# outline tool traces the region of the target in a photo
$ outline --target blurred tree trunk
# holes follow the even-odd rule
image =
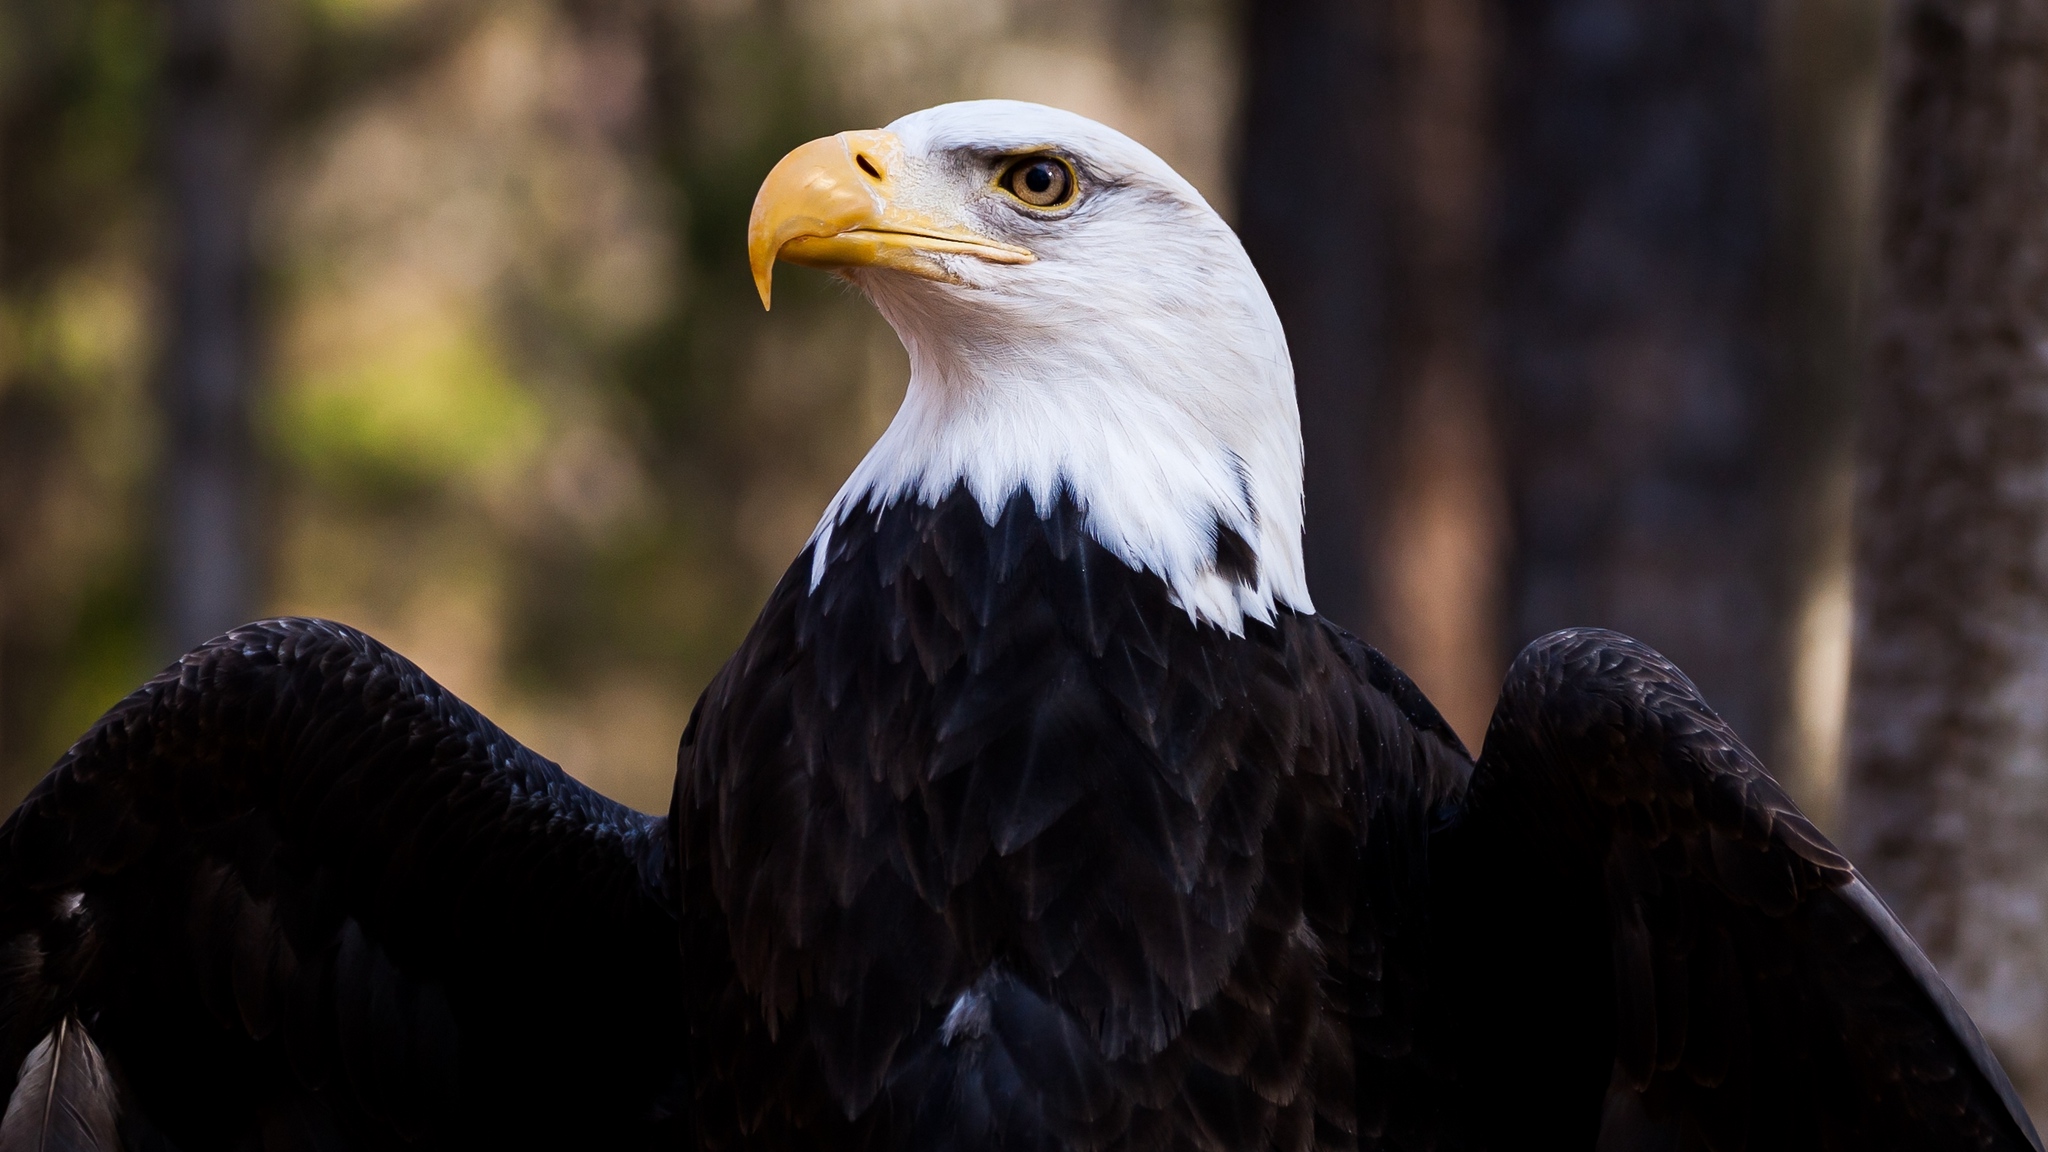
[[[1857,612],[1845,822],[1851,854],[1903,916],[1990,1039],[2037,1115],[2048,1108],[2048,185],[2048,5],[2036,0],[1912,0],[1896,7],[1881,229],[1880,284],[1857,492]]]
[[[1285,324],[1296,375],[1305,443],[1306,556],[1310,589],[1321,612],[1373,641],[1385,632],[1384,587],[1372,562],[1384,534],[1384,493],[1392,477],[1390,316],[1393,125],[1390,114],[1392,26],[1387,3],[1352,0],[1263,0],[1248,6],[1248,61],[1240,159],[1239,230]]]
[[[1396,0],[1398,152],[1401,179],[1397,201],[1395,395],[1388,406],[1400,429],[1377,567],[1386,574],[1387,629],[1381,643],[1423,688],[1471,747],[1478,748],[1495,703],[1506,657],[1500,629],[1501,566],[1506,543],[1506,511],[1485,354],[1488,225],[1495,196],[1491,147],[1492,53],[1485,0]]]
[[[1304,427],[1308,576],[1319,610],[1380,646],[1415,678],[1468,741],[1481,736],[1500,677],[1496,574],[1501,519],[1480,348],[1486,185],[1486,64],[1483,0],[1385,0],[1379,3],[1281,0],[1251,5],[1239,226],[1287,327]]]
[[[1672,653],[1823,820],[1829,810],[1846,675],[1849,445],[1856,283],[1867,226],[1879,21],[1861,0],[1720,0],[1675,14],[1637,0],[1391,0],[1359,7],[1293,0],[1251,6],[1242,228],[1290,331],[1305,427],[1310,578],[1321,609],[1389,651],[1470,741],[1482,735],[1505,660],[1519,644],[1556,626],[1597,623],[1632,631]]]
[[[1781,585],[1785,600],[1778,644],[1788,679],[1773,744],[1757,748],[1809,815],[1831,831],[1838,827],[1840,769],[1850,650],[1855,399],[1863,362],[1860,313],[1871,261],[1882,97],[1883,6],[1863,0],[1773,0],[1775,212],[1770,302],[1777,355],[1774,466],[1781,489]]]
[[[1770,749],[1783,693],[1780,524],[1772,441],[1775,373],[1767,355],[1771,180],[1766,12],[1762,0],[1714,0],[1680,7],[1640,0],[1539,0],[1495,4],[1502,64],[1498,92],[1499,196],[1494,337],[1513,539],[1506,608],[1511,645],[1567,625],[1602,625],[1631,633],[1673,657],[1750,743]]]
[[[253,153],[251,102],[236,48],[235,0],[167,0],[162,89],[160,156],[169,241],[162,291],[166,350],[160,385],[167,433],[162,492],[163,627],[173,649],[181,651],[245,619],[253,602],[248,533],[250,448],[248,409],[252,372],[250,219]]]

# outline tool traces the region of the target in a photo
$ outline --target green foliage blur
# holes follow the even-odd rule
[[[327,615],[371,630],[539,750],[614,796],[654,811],[666,806],[674,746],[696,694],[732,648],[846,472],[892,413],[907,369],[893,336],[851,292],[812,272],[781,270],[772,315],[762,314],[744,263],[744,223],[758,180],[787,148],[953,97],[1046,98],[1138,133],[1214,195],[1237,85],[1228,13],[1217,0],[1003,3],[998,0],[247,0],[236,27],[261,113],[257,235],[262,378],[252,401],[262,462],[259,612]],[[98,713],[174,656],[155,624],[160,422],[153,402],[166,212],[154,185],[161,10],[145,0],[0,0],[0,799],[10,805]]]

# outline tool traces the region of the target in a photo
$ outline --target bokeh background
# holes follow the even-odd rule
[[[1926,315],[1943,315],[1947,265],[1926,259],[1929,221],[1985,221],[1984,251],[2040,254],[2048,164],[2043,0],[1074,0],[0,0],[0,798],[11,804],[98,713],[186,647],[243,619],[281,612],[335,617],[376,633],[543,753],[615,798],[660,811],[687,711],[900,397],[907,364],[891,333],[859,299],[822,275],[786,270],[764,316],[744,266],[744,221],[759,177],[792,145],[949,99],[1000,95],[1060,104],[1125,129],[1175,164],[1238,226],[1289,324],[1307,432],[1310,583],[1320,605],[1406,666],[1476,749],[1503,669],[1520,644],[1556,626],[1597,623],[1640,635],[1684,665],[1815,817],[1873,867],[2038,1104],[2048,1085],[2048,662],[1972,656],[2011,714],[1926,722],[1992,733],[1987,752],[1894,756],[1859,808],[1856,716],[1892,719],[1854,706],[1857,619],[1892,563],[1974,508],[1968,489],[1890,554],[1857,545],[1859,527],[1913,502],[1880,482],[1940,402],[1858,448],[1857,424],[1921,377],[1868,351],[1886,328],[1885,268],[1921,253]],[[1954,347],[2018,347],[1980,424],[2018,428],[2019,480],[1981,490],[2047,507],[2048,291],[2019,274],[1987,280]],[[2047,514],[2000,521],[2009,562],[1979,583],[1930,576],[1933,598],[2018,596],[2020,625],[2048,634]],[[1998,165],[1914,167],[1916,151],[1976,148]],[[1922,786],[1976,799],[1947,809],[1911,791]],[[1973,208],[1970,179],[2015,195]],[[1940,119],[1990,107],[1973,136]],[[1999,846],[1990,866],[1964,860],[1972,842]]]
[[[0,0],[0,785],[11,804],[95,715],[184,648],[241,619],[274,612],[326,615],[370,629],[579,777],[646,809],[666,806],[676,740],[696,693],[732,649],[840,481],[893,413],[908,368],[892,333],[835,282],[802,271],[779,278],[775,314],[763,315],[745,267],[745,219],[760,177],[795,143],[965,94],[1040,97],[1098,114],[1147,139],[1225,204],[1241,67],[1233,13],[1217,4],[613,2]]]

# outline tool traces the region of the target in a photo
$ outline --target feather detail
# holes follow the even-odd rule
[[[68,1015],[33,1049],[23,1063],[15,1089],[0,1120],[0,1152],[121,1152],[116,1124],[117,1102],[113,1082],[102,1054],[77,1019]]]

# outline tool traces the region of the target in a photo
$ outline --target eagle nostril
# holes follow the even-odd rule
[[[882,177],[876,165],[865,154],[856,154],[855,158],[857,165],[870,177],[879,181]]]

